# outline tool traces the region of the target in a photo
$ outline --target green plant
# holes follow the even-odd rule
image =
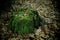
[[[26,34],[33,33],[34,32],[34,28],[38,26],[39,26],[40,22],[42,22],[42,20],[37,13],[37,12],[34,11],[30,9],[21,9],[16,12],[13,12],[12,17],[10,20],[8,27],[8,29],[12,30],[14,33],[22,34]]]

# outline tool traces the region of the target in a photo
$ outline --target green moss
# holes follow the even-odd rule
[[[13,12],[12,17],[10,20],[9,24],[8,29],[12,30],[14,33],[23,34],[27,34],[35,32],[34,31],[35,26],[38,26],[39,25],[41,20],[40,17],[34,16],[37,15],[30,9],[29,8],[27,13],[25,13],[27,9],[21,9],[16,12]],[[26,14],[28,15],[23,15]],[[36,19],[34,18],[36,17]],[[17,15],[17,16],[16,17],[16,15]],[[35,20],[35,21],[34,22],[34,20]]]

